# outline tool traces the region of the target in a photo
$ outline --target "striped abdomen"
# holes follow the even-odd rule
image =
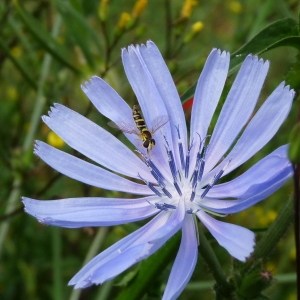
[[[133,108],[133,118],[137,128],[138,128],[143,135],[144,132],[146,135],[148,131],[151,139],[151,134],[147,128],[144,118],[142,116],[140,110],[139,112],[139,107],[136,105],[134,105]]]

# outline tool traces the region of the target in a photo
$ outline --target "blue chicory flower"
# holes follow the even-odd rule
[[[272,138],[289,113],[294,95],[294,91],[282,82],[267,99],[254,116],[252,115],[270,64],[250,55],[246,57],[233,83],[212,134],[208,137],[208,129],[223,89],[228,72],[230,58],[229,53],[213,49],[208,58],[198,82],[193,102],[189,139],[183,109],[173,81],[165,63],[156,45],[150,41],[145,45],[122,49],[122,58],[126,74],[135,93],[147,124],[151,127],[161,115],[168,116],[168,122],[152,135],[157,145],[148,153],[134,134],[124,133],[138,151],[132,151],[111,134],[86,118],[61,104],[56,104],[42,120],[71,147],[105,168],[90,163],[54,148],[40,141],[36,143],[35,154],[59,172],[84,183],[104,189],[140,195],[139,199],[99,198],[74,198],[46,201],[23,198],[26,212],[37,218],[41,223],[70,228],[93,226],[112,226],[145,219],[156,215],[151,221],[98,255],[83,267],[72,279],[69,284],[79,288],[102,283],[116,276],[134,264],[151,255],[178,231],[182,230],[181,244],[162,299],[174,299],[179,296],[191,277],[197,261],[198,245],[194,215],[204,224],[220,245],[238,260],[245,261],[255,247],[254,233],[245,228],[213,219],[211,214],[225,215],[239,212],[263,200],[282,186],[292,173],[292,168],[287,156],[287,145],[281,146],[234,180],[218,184],[219,179],[238,167],[250,158]],[[95,76],[81,88],[99,111],[114,123],[135,125],[132,115],[132,108],[103,80]],[[121,175],[133,178],[132,182]]]

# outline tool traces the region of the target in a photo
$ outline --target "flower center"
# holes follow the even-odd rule
[[[178,205],[179,201],[184,201],[186,209],[186,213],[190,214],[195,213],[200,210],[201,200],[204,199],[209,192],[213,187],[219,181],[230,161],[226,164],[224,168],[214,175],[212,177],[208,184],[201,186],[201,182],[204,174],[205,162],[205,157],[208,146],[205,145],[205,141],[210,136],[206,136],[202,141],[198,134],[200,140],[197,152],[193,170],[190,170],[190,162],[195,160],[191,160],[191,149],[195,146],[192,141],[185,158],[183,148],[182,141],[180,137],[180,132],[178,127],[176,127],[178,134],[178,151],[180,159],[180,165],[181,169],[178,169],[174,157],[174,153],[170,147],[166,137],[164,135],[165,143],[165,148],[167,155],[169,168],[173,181],[167,180],[165,178],[159,169],[149,157],[138,150],[137,151],[148,168],[156,182],[149,182],[143,178],[138,174],[139,178],[162,200],[149,203],[153,205],[158,209],[166,211],[172,209],[176,209]],[[194,202],[196,194],[198,195],[200,201]]]

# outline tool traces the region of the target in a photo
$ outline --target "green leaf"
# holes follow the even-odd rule
[[[195,93],[196,85],[198,83],[196,83],[193,85],[186,91],[184,93],[181,97],[181,100],[182,104],[183,104],[193,97]]]
[[[4,53],[12,62],[15,66],[20,72],[28,83],[35,89],[37,89],[37,85],[35,81],[33,80],[29,74],[28,69],[22,62],[16,59],[11,55],[10,50],[6,44],[2,39],[0,36],[0,47]]]
[[[42,47],[63,64],[74,71],[79,73],[79,71],[67,58],[67,50],[52,37],[49,32],[45,30],[40,22],[39,22],[33,17],[16,2],[15,3],[15,7],[20,17],[27,28],[30,32],[40,43]]]
[[[179,243],[181,235],[178,233],[167,242],[164,246],[151,256],[147,259],[141,262],[140,265],[138,274],[135,277],[129,284],[124,291],[121,292],[115,300],[128,300],[126,299],[135,300],[139,300],[143,298],[143,296],[151,284],[153,282],[159,277],[162,272],[168,265],[168,264],[174,260],[179,247]]]
[[[290,18],[287,18],[276,21],[265,28],[238,50],[231,55],[230,70],[231,70],[240,64],[249,53],[257,55],[261,54],[267,51],[278,47],[285,46],[291,46],[296,48],[300,50],[300,39],[297,27],[298,25],[295,19]]]
[[[90,67],[95,67],[95,63],[92,54],[90,50],[91,48],[89,44],[91,41],[95,42],[98,48],[101,49],[101,45],[99,37],[93,29],[89,25],[84,17],[75,9],[67,2],[58,1],[60,2],[56,2],[56,6],[63,18],[66,26],[70,33],[70,34],[78,44],[82,50],[87,61]]]
[[[296,123],[290,133],[289,140],[288,157],[291,161],[292,163],[296,164],[300,164],[300,123]]]
[[[286,83],[292,87],[293,89],[297,91],[300,90],[300,56],[298,53],[297,58],[297,60],[296,61],[288,73],[285,78]]]
[[[298,25],[295,19],[290,18],[287,18],[276,21],[265,28],[255,36],[248,42],[238,50],[231,55],[231,59],[229,71],[229,74],[233,73],[235,69],[239,66],[248,54],[258,55],[275,48],[283,46],[290,46],[300,50],[300,39],[298,29]],[[196,84],[195,84],[187,90],[181,97],[182,104],[193,96],[196,88]]]

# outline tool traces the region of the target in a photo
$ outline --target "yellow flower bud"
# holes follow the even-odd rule
[[[8,86],[6,90],[6,94],[9,99],[16,99],[18,96],[18,92],[16,88],[12,86]]]
[[[273,222],[276,218],[278,214],[277,213],[275,210],[268,210],[266,214],[266,219],[267,219],[269,223]]]
[[[192,11],[193,7],[197,5],[198,3],[197,1],[193,0],[185,0],[185,1],[182,7],[181,13],[181,17],[186,19],[190,18]]]
[[[191,41],[196,35],[196,34],[202,30],[204,26],[203,22],[199,21],[195,23],[192,26],[190,30],[186,35],[183,40],[184,43],[187,43]]]
[[[16,46],[12,48],[11,51],[11,55],[16,58],[19,58],[21,56],[22,52],[22,48],[20,46]]]
[[[234,13],[236,14],[240,14],[242,11],[242,5],[239,1],[233,0],[234,1],[230,1],[228,5],[229,10]]]
[[[117,27],[121,29],[124,29],[129,22],[131,21],[132,17],[129,13],[125,12],[123,12],[120,17]]]
[[[132,11],[132,15],[134,18],[138,18],[141,15],[148,3],[148,0],[138,0],[135,4]]]
[[[294,247],[290,250],[289,257],[294,260],[296,259],[296,248]]]
[[[47,141],[51,146],[59,148],[63,147],[65,143],[57,134],[51,131],[48,133],[47,140]]]
[[[204,23],[200,21],[196,22],[192,25],[192,31],[196,33],[196,32],[200,32],[204,27]]]
[[[101,21],[106,21],[108,14],[108,4],[109,0],[101,0],[98,10],[98,14],[100,18]]]

